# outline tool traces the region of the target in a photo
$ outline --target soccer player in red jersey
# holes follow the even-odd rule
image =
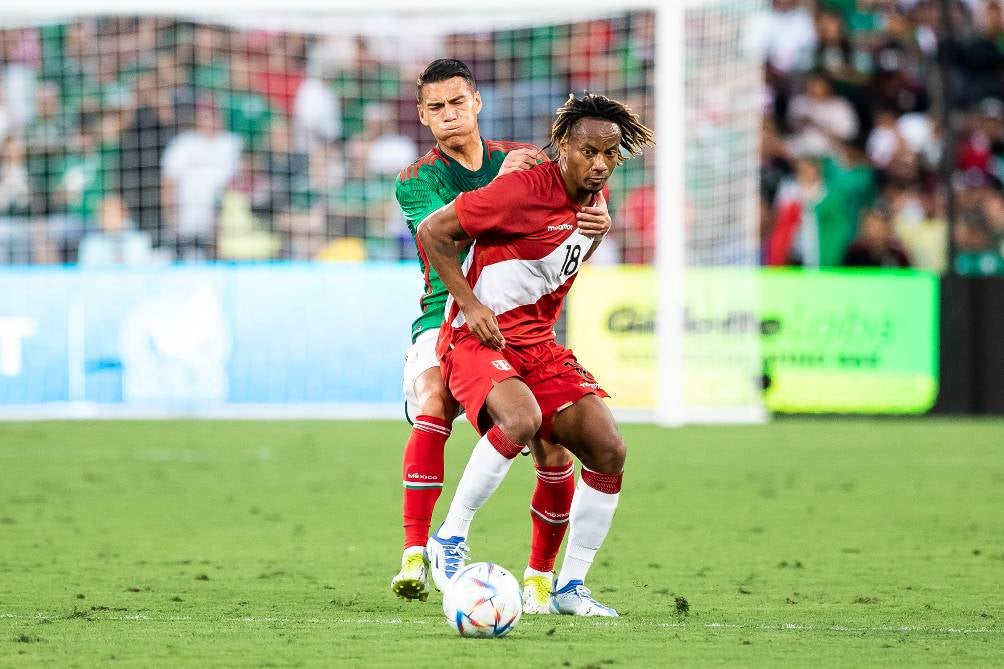
[[[536,453],[558,442],[575,454],[583,466],[571,505],[569,543],[549,604],[553,613],[593,616],[617,616],[616,611],[595,601],[583,581],[610,527],[618,501],[626,450],[613,416],[601,398],[608,396],[570,351],[555,342],[554,326],[564,300],[582,264],[600,244],[603,235],[584,235],[575,222],[581,208],[604,202],[605,182],[623,159],[622,148],[635,156],[654,139],[651,131],[623,103],[590,93],[581,98],[571,97],[558,112],[551,128],[551,145],[557,149],[557,159],[498,178],[485,188],[460,195],[424,220],[416,235],[422,252],[451,294],[437,347],[447,386],[481,436],[469,460],[446,519],[426,546],[436,584],[445,584],[466,560],[466,539],[473,516],[503,480],[513,459],[527,443]],[[474,240],[462,267],[456,255],[456,243]]]
[[[456,59],[438,59],[429,64],[417,81],[419,118],[437,140],[434,149],[400,173],[394,192],[413,235],[426,217],[462,193],[485,186],[498,176],[534,166],[541,151],[534,146],[481,139],[478,123],[481,99],[469,68]],[[403,456],[403,521],[405,536],[401,568],[391,581],[391,589],[403,598],[424,600],[428,595],[425,550],[434,508],[442,489],[444,477],[444,448],[459,406],[446,388],[435,351],[436,338],[444,317],[444,307],[448,294],[435,271],[423,261],[426,289],[421,301],[422,312],[412,327],[413,343],[406,356],[404,379],[407,414],[413,425]],[[563,448],[547,450],[547,460],[535,460],[538,481],[531,501],[531,551],[524,579],[525,613],[546,613],[553,577],[551,571],[565,533],[574,485],[571,456]],[[584,231],[609,230],[610,220],[606,208],[584,209],[579,218]]]

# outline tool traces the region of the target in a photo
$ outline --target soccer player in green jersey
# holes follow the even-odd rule
[[[501,174],[530,168],[546,157],[533,145],[486,140],[481,137],[477,119],[482,103],[472,74],[465,64],[455,59],[439,59],[429,64],[417,81],[418,112],[421,123],[429,128],[436,141],[435,148],[399,174],[395,193],[413,236],[422,221],[463,192],[481,188]],[[426,290],[420,301],[422,313],[414,323],[403,374],[407,416],[413,427],[403,455],[403,498],[404,552],[400,571],[391,581],[392,590],[403,598],[425,600],[428,595],[426,546],[434,507],[442,491],[444,476],[444,446],[460,408],[445,386],[435,349],[448,293],[433,268],[422,262]],[[553,454],[547,462],[536,462],[537,482],[531,502],[531,551],[524,577],[524,612],[546,614],[552,586],[553,565],[566,530],[574,485],[571,455],[563,449],[547,449]],[[580,228],[587,234],[605,234],[611,223],[605,204],[595,207],[584,207],[578,216]],[[465,248],[457,250],[462,259],[466,254]]]

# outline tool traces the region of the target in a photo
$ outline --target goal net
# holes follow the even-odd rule
[[[411,236],[393,197],[396,175],[432,147],[432,138],[416,117],[414,80],[430,59],[455,56],[472,66],[483,101],[481,133],[489,139],[545,144],[553,112],[571,92],[594,91],[625,102],[656,130],[657,148],[644,158],[627,161],[610,180],[613,229],[569,306],[568,338],[625,408],[672,424],[694,420],[730,420],[761,416],[755,280],[749,271],[757,261],[756,174],[759,64],[743,51],[743,29],[763,0],[694,0],[663,9],[632,3],[483,6],[412,5],[388,0],[354,8],[319,2],[260,2],[247,11],[233,3],[147,2],[138,16],[112,1],[0,11],[0,147],[0,408],[9,413],[30,407],[97,406],[96,413],[222,413],[229,415],[381,415],[399,411],[400,363],[421,288]],[[636,313],[626,335],[639,337],[633,366],[585,354],[605,341],[576,319],[611,321],[601,305]],[[242,261],[284,261],[265,266]]]
[[[662,137],[673,144],[657,156],[666,161],[658,181],[661,186],[658,249],[659,395],[659,420],[670,425],[688,422],[761,421],[766,417],[762,399],[758,268],[759,250],[758,169],[763,66],[751,49],[748,30],[765,4],[756,0],[686,1],[661,17],[665,92],[661,98]]]

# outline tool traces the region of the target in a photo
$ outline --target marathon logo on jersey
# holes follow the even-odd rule
[[[564,231],[571,231],[576,227],[569,223],[564,223],[559,225],[547,225],[547,232]]]
[[[597,390],[599,389],[599,384],[597,383],[582,382],[581,384],[580,382],[580,387],[585,387]]]
[[[513,370],[511,366],[507,361],[503,359],[493,360],[492,362],[493,366],[502,371],[508,371]]]

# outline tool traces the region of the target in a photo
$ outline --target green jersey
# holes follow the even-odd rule
[[[482,140],[483,158],[481,169],[474,171],[468,170],[436,147],[400,173],[396,182],[395,195],[414,238],[419,224],[433,212],[455,199],[458,194],[480,188],[491,182],[497,175],[508,152],[521,148],[538,148],[528,144]],[[448,292],[436,272],[419,256],[425,280],[425,290],[420,302],[422,312],[412,325],[412,337],[413,341],[423,332],[440,327],[444,318],[444,310]],[[466,254],[466,249],[461,255],[461,262]]]

